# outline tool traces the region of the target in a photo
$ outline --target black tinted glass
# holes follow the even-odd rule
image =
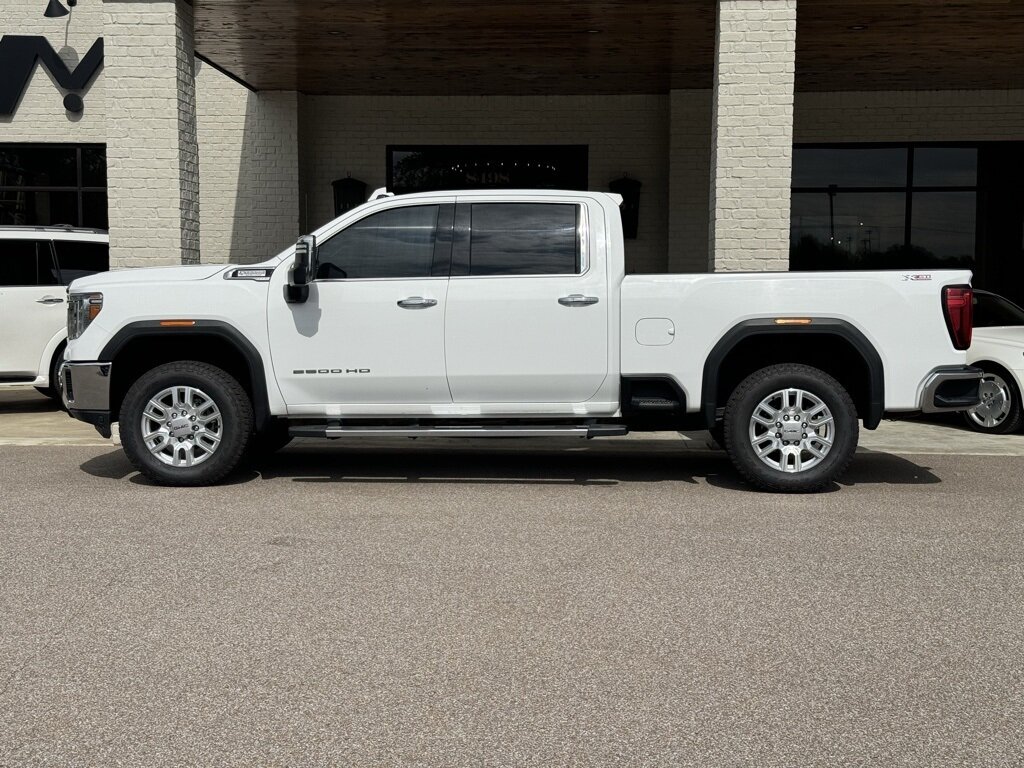
[[[0,223],[6,224],[43,226],[54,225],[78,225],[78,194],[72,191],[50,192],[20,192],[11,190],[0,192]]]
[[[58,283],[48,241],[14,240],[0,240],[0,286],[25,286],[54,285]]]
[[[901,268],[905,235],[905,195],[901,193],[838,193],[831,196],[826,192],[807,192],[792,194],[791,227],[791,270],[889,269]]]
[[[82,192],[82,219],[81,226],[91,228],[108,229],[108,208],[106,192]]]
[[[977,201],[975,192],[930,192],[915,192],[913,199],[911,238],[911,249],[919,258],[918,266],[970,266],[975,256],[975,225]]]
[[[107,181],[105,147],[96,147],[84,146],[82,150],[82,185],[89,187],[106,187]]]
[[[396,208],[368,216],[325,241],[319,248],[318,279],[398,278],[430,277],[435,243],[439,205]]]
[[[580,246],[578,232],[578,206],[571,204],[486,203],[471,205],[471,224],[470,275],[520,275],[575,274],[580,270]]]
[[[62,284],[68,284],[78,278],[109,270],[108,245],[101,243],[58,241],[54,242]]]
[[[974,300],[973,321],[974,327],[1024,326],[1024,310],[1002,297],[990,294],[976,294]]]
[[[798,147],[794,149],[792,186],[796,188],[823,188],[833,185],[841,187],[901,187],[907,184],[907,148],[816,148]]]
[[[913,182],[915,186],[974,186],[977,182],[978,149],[974,148],[949,148],[919,147],[914,150],[914,177]]]
[[[78,182],[77,151],[76,146],[46,145],[9,145],[0,147],[0,186],[32,186],[37,187],[76,186]]]

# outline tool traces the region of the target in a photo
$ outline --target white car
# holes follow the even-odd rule
[[[981,432],[996,433],[1009,433],[1019,430],[1024,422],[1024,408],[1020,394],[1024,388],[1024,310],[1001,296],[981,290],[974,292],[974,326],[973,339],[968,354],[970,363],[986,371],[980,390],[982,404],[963,413],[969,427]]]
[[[99,230],[58,227],[0,226],[0,389],[31,385],[47,396],[58,397],[60,391],[55,369],[62,360],[67,336],[67,319],[66,286],[76,279],[108,270],[108,233]]]

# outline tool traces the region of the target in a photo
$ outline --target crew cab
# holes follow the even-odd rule
[[[484,190],[375,196],[264,263],[242,266],[204,265],[119,271],[77,280],[70,287],[68,347],[62,373],[69,412],[107,435],[117,421],[124,450],[140,472],[162,485],[215,484],[252,452],[275,450],[292,437],[603,437],[639,430],[711,429],[747,482],[766,490],[812,491],[830,484],[847,468],[857,445],[859,424],[873,430],[886,415],[963,410],[978,404],[981,372],[965,364],[972,333],[970,272],[743,273],[626,275],[618,196],[598,192]]]

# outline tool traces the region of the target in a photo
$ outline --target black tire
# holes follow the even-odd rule
[[[58,369],[63,359],[64,351],[66,345],[62,343],[55,352],[50,364],[49,376],[50,384],[48,387],[36,387],[37,391],[44,396],[49,398],[55,400],[62,410],[64,409],[62,398],[62,392],[58,375]]]
[[[201,486],[215,484],[239,465],[253,434],[253,415],[251,401],[243,387],[230,375],[217,367],[197,361],[178,361],[159,366],[142,375],[130,388],[121,405],[119,421],[122,446],[129,459],[140,472],[158,484],[170,486]],[[192,466],[171,466],[158,459],[145,444],[142,433],[142,419],[148,402],[166,389],[179,386],[199,388],[215,404],[220,413],[217,425],[220,431],[220,442],[206,458]],[[169,437],[167,445],[173,447],[173,437]]]
[[[856,408],[848,393],[838,381],[821,370],[803,364],[779,364],[762,369],[747,377],[733,392],[726,405],[724,426],[725,448],[733,464],[746,481],[758,488],[768,491],[802,493],[822,490],[839,478],[849,466],[857,447],[859,429]],[[774,393],[791,388],[803,390],[819,400],[831,411],[834,427],[831,447],[826,453],[819,442],[814,448],[824,453],[824,458],[818,458],[808,453],[808,462],[817,462],[802,471],[787,472],[767,464],[759,458],[751,442],[750,431],[755,409]],[[777,463],[782,463],[780,454],[769,454],[767,458],[778,455]],[[807,431],[793,436],[800,439]],[[805,455],[801,447],[800,456]]]
[[[986,372],[981,387],[983,398],[986,392],[995,395],[994,389],[1003,389],[1003,396],[1009,399],[1009,408],[1003,416],[990,425],[984,424],[987,404],[982,406],[963,412],[963,418],[968,427],[977,432],[987,434],[1006,434],[1018,431],[1024,422],[1024,406],[1022,402],[1021,393],[1012,375],[1000,367],[990,363],[975,364]],[[987,415],[991,415],[990,410]]]

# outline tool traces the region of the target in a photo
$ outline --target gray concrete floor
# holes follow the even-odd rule
[[[0,766],[597,765],[705,766],[842,765],[1022,765],[1024,722],[1024,489],[1020,458],[1010,455],[929,455],[863,450],[835,492],[798,497],[752,493],[741,486],[724,456],[676,438],[539,445],[517,440],[498,444],[300,445],[211,489],[163,489],[147,485],[112,444],[0,445]],[[0,436],[10,433],[11,412],[0,411]]]

